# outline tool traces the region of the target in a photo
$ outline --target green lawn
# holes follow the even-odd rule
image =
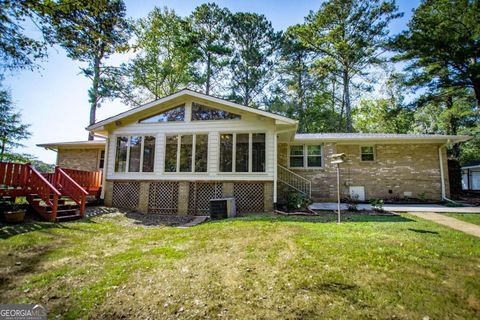
[[[470,213],[446,213],[445,215],[455,218],[460,220],[478,225],[480,225],[480,214]]]
[[[146,227],[120,214],[107,214],[86,221],[60,224],[41,223],[23,227],[22,234],[8,236],[6,227],[2,227],[4,239],[0,239],[0,298],[2,302],[43,303],[49,308],[51,317],[100,319],[105,318],[147,318],[174,319],[178,318],[277,319],[323,318],[342,319],[363,318],[386,319],[476,319],[480,318],[480,239],[411,216],[379,217],[360,216],[340,225],[322,222],[323,218],[255,216],[208,223],[189,229],[166,227]]]

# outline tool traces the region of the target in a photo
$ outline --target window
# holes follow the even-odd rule
[[[116,149],[115,168],[115,172],[124,172],[126,169],[127,157],[127,153],[128,137],[117,137]]]
[[[154,172],[154,167],[155,141],[155,137],[149,136],[130,136],[128,137],[117,137],[115,164],[115,172]]]
[[[165,158],[165,172],[207,172],[208,156],[208,134],[195,134],[193,135],[169,135],[166,137]]]
[[[315,168],[322,167],[322,145],[290,145],[289,162],[289,166],[292,168]]]
[[[182,105],[178,106],[158,114],[143,119],[138,122],[140,123],[158,123],[165,122],[180,121],[184,121],[185,117],[185,105]]]
[[[374,151],[374,147],[372,146],[361,146],[360,149],[361,157],[361,161],[374,161],[375,159]]]
[[[265,133],[240,133],[236,134],[220,134],[220,172],[266,172],[265,160],[266,140]]]
[[[241,119],[241,116],[236,114],[232,113],[226,111],[213,108],[193,102],[192,105],[192,115],[191,119],[194,120],[237,120]]]
[[[105,158],[105,150],[101,150],[100,153],[99,159],[99,163],[98,167],[100,170],[104,168]]]

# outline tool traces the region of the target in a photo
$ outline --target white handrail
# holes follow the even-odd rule
[[[310,198],[311,196],[311,181],[292,171],[281,165],[278,165],[278,180],[283,183],[305,194]]]

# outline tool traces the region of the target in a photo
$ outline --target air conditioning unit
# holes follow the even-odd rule
[[[219,199],[211,199],[210,202],[210,215],[211,219],[224,219],[234,217],[236,216],[236,211],[235,198],[223,198]]]

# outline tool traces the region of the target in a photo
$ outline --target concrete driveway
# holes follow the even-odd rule
[[[386,204],[382,207],[387,211],[396,212],[430,212],[445,213],[449,212],[456,213],[480,213],[480,207],[471,206],[467,207],[449,207],[440,205],[430,204]],[[325,203],[314,203],[309,206],[310,209],[315,210],[337,210],[337,203],[329,202]],[[371,204],[358,204],[357,207],[360,210],[371,210]],[[347,204],[341,203],[341,210],[347,210]]]

